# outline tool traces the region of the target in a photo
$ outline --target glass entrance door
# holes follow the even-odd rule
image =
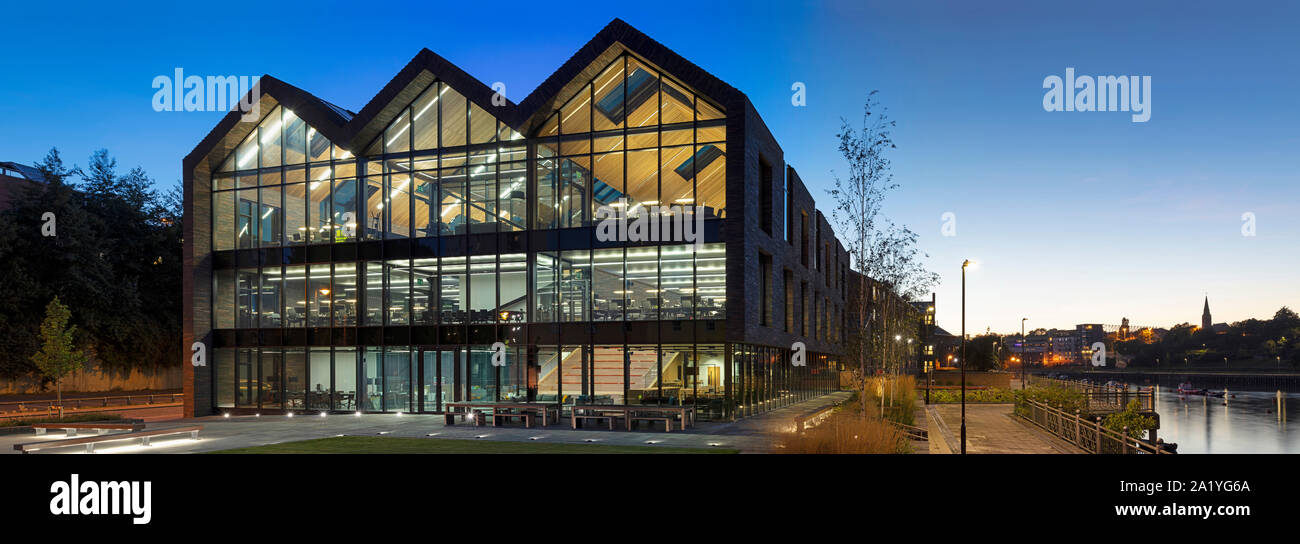
[[[439,384],[440,373],[438,351],[432,348],[420,347],[418,354],[419,375],[417,400],[420,412],[429,413],[441,412],[441,400]]]
[[[418,359],[419,368],[418,401],[419,411],[427,413],[444,413],[446,403],[464,400],[463,395],[464,387],[463,350],[456,348],[439,349],[431,345],[419,348]]]

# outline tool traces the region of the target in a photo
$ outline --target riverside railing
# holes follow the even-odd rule
[[[1083,417],[1077,410],[1074,414],[1031,400],[1023,400],[1016,403],[1015,411],[1016,415],[1025,419],[1054,435],[1078,447],[1088,453],[1101,454],[1169,454],[1163,447],[1163,440],[1158,439],[1156,445],[1129,435],[1127,426],[1122,433],[1102,426],[1100,416]]]
[[[1077,391],[1083,394],[1088,413],[1105,413],[1125,410],[1131,401],[1138,401],[1140,412],[1153,412],[1155,408],[1155,396],[1154,389],[1133,388],[1126,384],[1122,384],[1110,386],[1072,380],[1065,380],[1035,376],[1030,376],[1028,382],[1031,386],[1036,385],[1060,387]]]

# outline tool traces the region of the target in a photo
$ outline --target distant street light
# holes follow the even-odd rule
[[[965,308],[965,279],[967,267],[973,264],[968,258],[962,265],[962,316],[961,327],[962,349],[960,361],[961,371],[961,414],[960,437],[961,446],[960,449],[961,454],[966,454],[967,450],[966,403],[965,363],[966,353]]]
[[[1019,363],[1021,367],[1021,373],[1022,391],[1026,386],[1027,372],[1025,366],[1024,352],[1026,340],[1025,335],[1025,323],[1028,318],[1022,318],[1022,334],[1020,338],[1020,352]]]

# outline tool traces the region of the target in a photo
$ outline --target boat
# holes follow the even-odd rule
[[[1192,387],[1191,382],[1185,382],[1180,384],[1177,391],[1180,395],[1188,395],[1205,396],[1215,398],[1221,398],[1225,396],[1225,392],[1221,391],[1213,391],[1206,389],[1199,389]]]

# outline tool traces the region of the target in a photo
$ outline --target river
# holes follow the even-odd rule
[[[1204,396],[1180,396],[1174,387],[1162,386],[1157,389],[1156,410],[1160,417],[1159,435],[1164,441],[1178,444],[1177,453],[1300,453],[1300,394],[1284,392],[1288,418],[1293,421],[1280,421],[1276,409],[1276,392],[1252,391],[1229,391],[1229,398],[1208,398]]]

